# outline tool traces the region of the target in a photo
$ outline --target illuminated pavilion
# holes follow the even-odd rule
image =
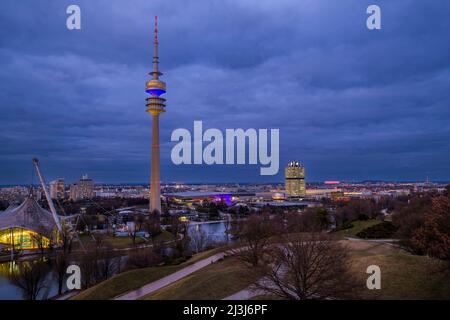
[[[41,207],[31,195],[20,206],[10,206],[4,211],[0,213],[0,245],[4,245],[17,249],[30,250],[39,248],[38,242],[42,242],[43,247],[48,247],[50,243],[51,239],[55,239],[56,231],[56,225],[51,213]]]

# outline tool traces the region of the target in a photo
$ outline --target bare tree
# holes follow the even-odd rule
[[[187,234],[188,232],[189,221],[181,221],[178,216],[174,216],[173,218],[172,216],[170,230],[172,234],[176,249],[177,249],[179,254],[182,255],[184,254],[188,246],[189,242],[189,238]]]
[[[64,226],[59,234],[59,237],[57,243],[58,241],[60,245],[60,249],[66,254],[68,254],[70,253],[72,249],[73,235],[72,233],[67,226]]]
[[[66,272],[68,264],[68,254],[63,251],[57,253],[57,255],[53,262],[53,272],[55,276],[58,286],[58,295],[61,295],[62,293],[63,288],[64,280],[66,276]]]
[[[139,214],[134,215],[133,220],[133,224],[132,228],[129,229],[129,234],[132,240],[133,246],[134,248],[136,245],[136,241],[137,235],[142,229],[143,224],[145,220],[144,216],[143,215],[139,213]]]
[[[103,249],[100,253],[98,261],[97,269],[97,273],[98,277],[97,280],[101,280],[102,281],[107,279],[114,275],[118,269],[118,260],[114,255],[111,250],[107,249]]]
[[[147,267],[154,266],[162,262],[162,257],[153,250],[148,248],[136,248],[131,251],[128,256],[126,267],[129,269],[143,268]]]
[[[232,227],[232,218],[230,214],[228,213],[225,214],[224,226],[227,242],[228,245],[229,241],[230,234]]]
[[[235,255],[242,261],[256,267],[259,263],[264,253],[270,242],[270,238],[274,233],[273,225],[272,225],[268,214],[260,215],[252,214],[244,221],[240,221],[239,226],[236,230],[238,237],[243,244],[244,250],[240,249],[235,250]]]
[[[78,262],[81,272],[81,280],[82,288],[85,289],[95,284],[97,280],[98,264],[98,252],[97,247],[95,243],[90,243],[85,246],[85,250],[82,255],[78,258]]]
[[[170,229],[169,229],[173,237],[173,240],[176,241],[176,240],[182,232],[183,226],[183,225],[178,216],[172,216],[170,220]]]
[[[352,298],[355,286],[355,279],[351,271],[351,262],[347,248],[338,242],[323,234],[315,233],[304,235],[303,239],[286,237],[284,243],[273,245],[264,258],[264,263],[253,269],[252,273],[259,273],[260,280],[254,284],[254,288],[283,298],[294,300],[339,298]]]
[[[162,258],[166,254],[166,250],[167,248],[163,239],[155,239],[152,246],[152,251],[158,256]]]
[[[118,263],[120,263],[113,253],[110,247],[99,249],[98,253],[97,274],[97,280],[101,281],[106,280],[116,273],[119,267]]]
[[[96,282],[105,280],[112,276],[116,272],[117,268],[117,260],[114,255],[112,247],[105,242],[105,237],[102,235],[97,235],[95,239],[95,246],[92,250],[93,250],[92,256],[96,259],[96,267],[95,274],[96,278],[95,280]]]
[[[43,261],[39,260],[37,261],[25,262],[20,265],[18,271],[10,275],[10,279],[11,283],[21,289],[23,294],[23,297],[28,300],[37,300],[40,292],[47,286],[47,276],[49,272],[48,265]]]
[[[38,232],[32,234],[31,239],[32,243],[35,244],[42,256],[43,255],[44,255],[46,245],[46,241],[44,235],[43,235],[45,232],[44,228],[40,228],[39,227]]]
[[[105,243],[104,239],[101,235],[97,235],[94,242],[92,242],[85,246],[84,253],[76,258],[81,271],[81,279],[83,290],[99,282],[107,279],[117,272],[119,269],[119,258],[116,257],[111,247]]]
[[[158,210],[154,210],[146,220],[145,223],[145,227],[149,233],[152,240],[153,245],[154,244],[156,237],[161,233],[160,216],[159,212]]]
[[[303,232],[316,232],[327,229],[329,225],[328,224],[330,218],[327,211],[321,208],[308,208],[300,213],[295,211],[291,211],[286,214],[286,232],[290,233]]]
[[[202,228],[198,228],[200,229],[194,231],[190,234],[191,242],[194,251],[197,253],[201,251],[208,245],[209,241],[209,239],[207,234]]]

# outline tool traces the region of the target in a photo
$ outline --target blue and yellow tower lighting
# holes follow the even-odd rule
[[[155,16],[155,29],[154,43],[153,66],[153,70],[149,73],[153,78],[146,83],[146,92],[153,96],[158,97],[166,93],[166,83],[158,79],[162,74],[158,68],[159,61],[158,50],[158,37],[157,20],[157,16]]]

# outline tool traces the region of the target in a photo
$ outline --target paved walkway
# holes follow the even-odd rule
[[[221,300],[248,300],[256,296],[266,294],[262,291],[258,290],[253,290],[249,287],[247,288],[242,290],[227,297]]]
[[[390,243],[394,243],[399,241],[399,239],[367,239],[351,237],[345,237],[346,240],[353,241],[362,241],[367,242],[384,243],[388,244]]]
[[[207,224],[214,224],[226,222],[228,220],[215,220],[213,221],[204,221],[200,222],[194,221],[190,221],[188,226],[202,225]]]
[[[138,289],[117,297],[113,300],[136,300],[146,295],[150,294],[187,276],[223,258],[226,252],[222,252],[199,261],[180,270],[156,281],[148,284]]]
[[[394,247],[398,247],[397,242],[399,242],[399,239],[365,239],[350,237],[346,237],[345,239],[349,241],[371,242],[374,243],[385,244]]]

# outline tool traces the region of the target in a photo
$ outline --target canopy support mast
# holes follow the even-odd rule
[[[53,218],[56,224],[59,233],[62,234],[62,229],[60,221],[57,213],[52,200],[48,191],[46,185],[44,178],[40,170],[37,158],[33,158],[33,162],[37,171],[41,183],[42,189],[43,189],[51,212],[53,216]]]

